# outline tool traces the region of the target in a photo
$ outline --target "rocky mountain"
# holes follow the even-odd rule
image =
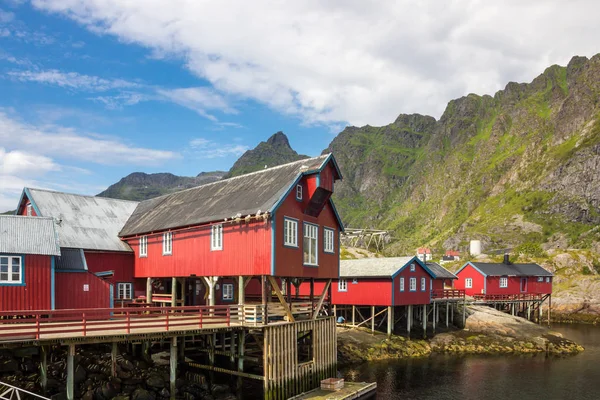
[[[394,230],[395,244],[389,249],[393,253],[413,251],[416,246],[428,245],[438,249],[449,248],[465,249],[469,239],[481,239],[487,249],[519,246],[531,252],[540,252],[542,248],[589,247],[600,240],[600,70],[600,54],[592,58],[574,57],[566,67],[553,65],[528,84],[511,83],[492,97],[472,94],[449,102],[440,120],[420,115],[400,115],[393,124],[382,127],[348,127],[336,137],[325,151],[335,154],[346,179],[337,188],[335,199],[346,226],[368,227]]]
[[[306,158],[309,156],[304,155],[300,155],[290,147],[288,138],[284,133],[280,131],[271,136],[266,142],[259,143],[257,147],[251,150],[246,151],[234,164],[226,176],[231,177],[241,175],[259,170],[267,167],[271,167]]]
[[[177,176],[170,173],[160,173],[148,174],[140,172],[133,173],[123,178],[118,182],[110,186],[104,191],[97,196],[139,201],[159,196],[180,190],[185,189],[220,180],[227,173],[224,171],[214,171],[212,172],[203,172],[194,177],[189,177]]]

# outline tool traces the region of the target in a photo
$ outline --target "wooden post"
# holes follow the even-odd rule
[[[446,326],[448,329],[449,325],[449,307],[450,303],[448,301],[446,304],[446,311],[445,309],[446,313]]]
[[[388,306],[388,311],[387,332],[388,336],[391,336],[392,334],[394,322],[394,312],[393,314],[394,309],[392,306]]]
[[[334,318],[336,321],[337,324],[337,308],[335,304],[333,306],[333,314]]]
[[[355,305],[352,305],[352,326],[355,326]]]
[[[327,282],[321,295],[319,301],[315,310],[314,311],[312,318],[313,320],[317,318],[319,312],[323,304],[326,295],[329,291],[331,284],[332,280],[330,278]]]
[[[239,342],[238,343],[238,372],[242,372],[243,374],[244,366],[245,344],[245,337],[246,333],[244,329],[239,332],[238,338]],[[242,382],[242,376],[238,376],[238,391],[242,389],[243,380]]]
[[[176,398],[176,389],[177,367],[177,337],[172,337],[170,345],[170,399],[173,400]]]
[[[407,318],[407,327],[408,337],[410,338],[411,325],[412,315],[412,305],[408,305]]]
[[[48,347],[46,346],[41,346],[40,350],[41,352],[40,375],[40,384],[43,391],[43,394],[46,394],[47,388],[47,365],[48,367],[47,359]]]
[[[436,326],[436,316],[437,318],[436,309],[436,302],[433,302],[432,319],[433,324],[432,325],[433,329],[433,333],[435,334]]]
[[[238,279],[238,305],[243,306],[245,303],[245,281],[243,276],[239,276]]]
[[[290,308],[288,304],[285,300],[274,277],[270,276],[268,278],[272,288],[274,289],[275,293],[287,316],[289,322],[295,322],[295,320],[293,316]]]
[[[312,307],[314,307],[314,278],[310,278],[310,302]]]
[[[150,304],[152,304],[152,278],[148,277],[147,279],[146,286],[146,302]]]
[[[371,306],[371,331],[374,332],[375,328],[375,307],[373,306]]]
[[[267,289],[267,280],[266,276],[261,276],[261,282],[262,292],[261,290],[262,298],[262,303],[264,314],[263,323],[265,326],[268,322],[268,318]]]
[[[211,306],[215,306],[215,286],[218,279],[218,277],[203,277],[204,280],[208,288],[209,292],[208,305]]]
[[[67,400],[75,400],[74,391],[74,366],[75,344],[68,344],[67,363],[67,375],[66,390]]]
[[[328,315],[332,315],[332,289],[331,280],[330,280],[328,285],[327,296],[328,300],[327,313]]]
[[[548,326],[550,326],[551,318],[551,295],[549,295],[548,298],[549,303],[548,304],[548,311],[547,316],[548,314],[548,321],[547,319]]]
[[[543,316],[543,312],[542,301],[539,302],[538,313],[538,324],[542,325]]]
[[[177,278],[173,277],[172,279],[171,286],[171,307],[176,307],[177,305]]]
[[[427,320],[427,306],[425,303],[422,308],[422,314],[423,332],[423,336],[424,340],[426,338]]]
[[[467,312],[466,305],[466,299],[464,299],[463,302],[463,330],[466,326],[466,316]]]
[[[112,344],[111,357],[111,376],[116,378],[117,374],[117,360],[118,346],[117,342],[113,342]]]

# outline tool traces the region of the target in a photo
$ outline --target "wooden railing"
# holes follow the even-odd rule
[[[473,297],[475,300],[486,301],[538,301],[542,299],[543,295],[541,294],[532,294],[526,293],[528,294],[474,294]]]
[[[435,289],[431,291],[431,299],[464,299],[465,297],[465,290],[455,289]]]
[[[313,311],[315,306],[309,302],[305,302],[301,303],[292,303],[291,307],[291,311],[294,316],[300,316],[300,318],[308,316],[312,316]],[[268,311],[269,317],[280,317],[282,318],[286,316],[285,310],[282,304],[273,302],[268,304]]]

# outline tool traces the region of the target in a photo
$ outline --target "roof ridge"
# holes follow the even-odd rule
[[[279,165],[240,175],[203,184],[189,188],[167,194],[142,201],[143,202],[153,201],[158,199],[165,198],[172,195],[189,191],[196,189],[200,187],[205,187],[241,178],[260,174],[265,172],[270,171],[292,165],[293,164],[314,160],[325,157],[325,158],[329,157],[333,153],[328,153],[319,156],[303,159],[284,164]]]
[[[60,191],[48,189],[44,189],[29,187],[25,187],[26,189],[31,190],[46,192],[60,194],[75,196],[80,197],[84,197],[97,199],[101,199],[115,201],[134,203],[140,203],[139,201],[113,198],[101,196],[89,195],[80,194]]]
[[[42,220],[54,220],[54,218],[52,217],[37,216],[17,215],[6,214],[2,214],[1,213],[0,218],[20,218]]]

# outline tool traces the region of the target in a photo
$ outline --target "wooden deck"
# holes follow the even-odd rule
[[[294,397],[288,400],[347,400],[358,399],[364,396],[366,398],[374,395],[377,387],[377,383],[369,383],[345,382],[344,388],[338,391],[327,391],[320,389],[316,389]]]

